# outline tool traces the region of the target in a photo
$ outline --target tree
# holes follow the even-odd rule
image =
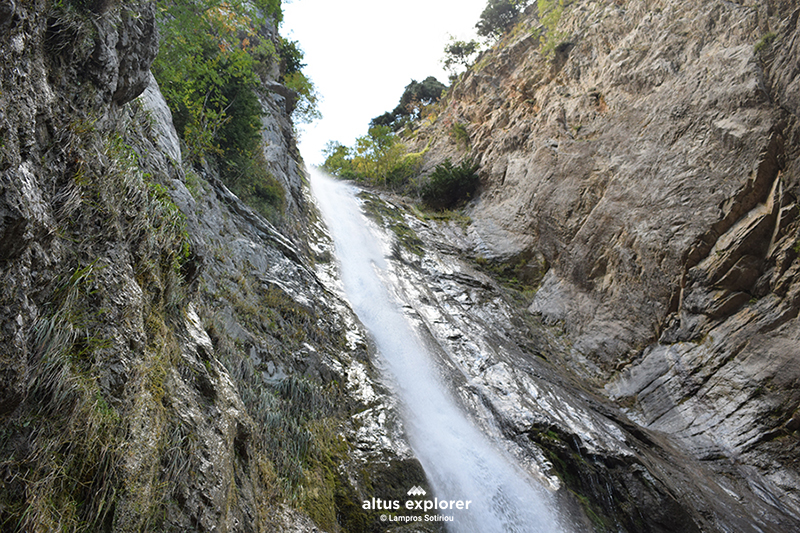
[[[478,51],[479,44],[476,40],[464,41],[457,40],[452,36],[450,36],[450,41],[444,50],[445,56],[442,62],[445,69],[454,74],[458,65],[468,68],[474,56]]]
[[[312,81],[301,70],[307,65],[302,62],[304,58],[304,53],[297,42],[280,37],[277,48],[277,52],[280,59],[280,80],[283,85],[296,93],[299,97],[296,102],[292,116],[294,122],[309,123],[321,118],[318,106],[320,98]]]
[[[489,0],[488,5],[481,14],[479,21],[476,25],[478,35],[489,38],[498,39],[515,23],[520,12],[523,9],[530,3],[530,0]]]
[[[413,80],[406,87],[399,103],[398,108],[405,108],[414,103],[418,103],[424,105],[429,105],[439,100],[443,92],[447,87],[432,76],[430,76],[420,83]]]
[[[405,185],[408,180],[419,171],[420,162],[419,154],[407,154],[405,145],[400,142],[397,136],[387,124],[370,127],[367,135],[357,138],[354,148],[349,148],[338,142],[332,141],[328,143],[324,151],[326,159],[322,167],[334,176],[366,182],[373,185],[396,187]]]
[[[387,126],[392,127],[394,122],[397,117],[391,112],[387,111],[381,115],[372,119],[370,122],[370,127],[381,126]]]
[[[393,111],[385,113],[371,120],[370,127],[383,126],[388,126],[397,133],[407,122],[421,118],[426,108],[439,101],[447,86],[438,81],[435,77],[430,76],[421,82],[412,79],[405,89],[398,104]]]
[[[304,52],[300,49],[297,41],[293,41],[280,37],[277,49],[278,54],[280,58],[280,70],[282,78],[300,71],[307,65],[301,61],[304,59]]]
[[[158,18],[160,34],[160,52],[153,65],[153,72],[172,112],[176,130],[186,144],[185,160],[193,164],[203,160],[217,167],[224,183],[244,201],[268,218],[275,220],[283,208],[284,192],[280,183],[267,169],[260,150],[263,110],[259,97],[265,89],[263,83],[270,80],[276,63],[280,66],[281,82],[299,95],[295,116],[314,117],[316,98],[312,83],[301,73],[303,55],[296,43],[271,37],[273,24],[281,18],[280,0],[167,0],[159,3]]]
[[[368,135],[357,138],[355,152],[357,157],[353,160],[356,172],[374,184],[385,184],[389,172],[403,150],[397,150],[402,147],[397,144],[397,139],[389,126],[380,126],[369,127]]]
[[[254,147],[259,136],[261,111],[256,94],[260,84],[259,72],[266,71],[276,58],[275,44],[260,31],[271,23],[263,11],[272,12],[276,9],[275,0],[259,0],[257,9],[244,0],[171,0],[160,4],[158,21],[160,34],[159,53],[152,68],[174,117],[176,128],[188,147],[188,160],[230,152],[244,153]]]
[[[261,110],[257,95],[263,88],[261,84],[269,79],[274,63],[279,62],[282,83],[299,95],[295,116],[300,120],[316,118],[317,96],[312,83],[301,71],[303,54],[296,42],[278,38],[274,40],[268,36],[274,18],[279,21],[281,15],[280,0],[170,0],[159,3],[158,18],[160,38],[160,51],[153,65],[153,72],[172,112],[177,131],[188,147],[187,159],[194,161],[210,155],[245,154],[253,150],[259,139],[261,124]]]
[[[357,177],[353,172],[352,154],[350,149],[337,141],[329,141],[323,151],[326,159],[321,167],[331,174],[346,179],[356,179]]]

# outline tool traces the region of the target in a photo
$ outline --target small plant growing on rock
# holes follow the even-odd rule
[[[773,32],[767,32],[754,46],[754,52],[757,54],[767,50],[775,40],[777,38],[777,34]]]
[[[540,35],[540,40],[542,47],[541,52],[544,57],[552,57],[559,48],[563,46],[568,34],[562,31],[557,31],[557,27],[565,7],[571,3],[567,0],[537,0],[538,15],[544,31]]]
[[[470,147],[469,146],[470,140],[469,133],[466,127],[463,123],[458,122],[452,125],[449,132],[450,136],[457,144],[462,145],[466,148]]]

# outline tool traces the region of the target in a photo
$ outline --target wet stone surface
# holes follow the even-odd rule
[[[475,241],[470,238],[470,230],[448,221],[422,221],[403,208],[404,200],[388,197],[383,199],[423,244],[424,254],[403,247],[403,236],[396,233],[397,215],[392,222],[377,215],[374,204],[367,211],[383,229],[382,238],[389,266],[381,273],[403,311],[438,355],[437,364],[442,377],[478,425],[545,486],[560,495],[567,508],[581,508],[585,518],[575,518],[577,529],[607,527],[625,531],[781,531],[789,524],[800,524],[790,507],[773,505],[775,496],[764,496],[762,487],[772,486],[761,470],[743,468],[711,451],[704,455],[699,450],[709,439],[692,435],[662,415],[671,408],[666,404],[642,415],[624,408],[623,398],[637,394],[646,386],[667,393],[670,386],[652,381],[664,375],[664,348],[654,348],[642,363],[608,387],[609,395],[583,383],[570,368],[570,348],[558,327],[549,327],[526,311],[526,301],[518,292],[510,291],[475,263]],[[668,348],[674,353],[687,353],[694,345],[681,351],[679,346]],[[724,421],[734,429],[736,421]],[[749,438],[739,430],[739,439]],[[372,194],[369,202],[379,201]]]

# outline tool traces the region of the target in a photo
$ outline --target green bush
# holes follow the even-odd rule
[[[772,43],[777,37],[777,34],[773,32],[767,32],[754,46],[754,52],[757,53],[767,50]]]
[[[222,87],[222,94],[230,104],[227,114],[227,119],[218,130],[218,136],[223,158],[227,159],[236,155],[251,156],[259,146],[261,141],[261,118],[264,114],[261,104],[253,88],[243,84],[234,82]]]
[[[479,184],[479,178],[477,174],[478,164],[469,159],[463,160],[458,166],[454,166],[449,158],[436,167],[429,177],[428,181],[423,184],[420,189],[420,195],[424,203],[429,207],[435,209],[444,209],[451,208],[471,198]]]
[[[470,136],[465,124],[458,122],[452,125],[449,132],[450,137],[458,144],[463,146],[464,148],[468,148],[470,143]]]
[[[412,81],[406,87],[400,101],[394,110],[372,119],[367,135],[357,138],[355,146],[347,147],[336,141],[330,141],[323,152],[326,158],[322,168],[333,175],[342,178],[365,182],[371,185],[388,186],[395,190],[408,186],[414,176],[418,175],[421,167],[421,154],[408,154],[406,145],[402,141],[403,134],[398,132],[406,125],[426,116],[439,101],[447,88],[434,77],[430,76],[422,82]]]
[[[160,4],[159,15],[160,49],[152,69],[173,114],[176,129],[188,147],[188,160],[198,160],[206,156],[241,150],[259,135],[261,110],[254,93],[260,83],[259,72],[268,70],[268,65],[276,61],[276,51],[273,43],[259,34],[259,28],[267,22],[262,11],[243,1],[219,2],[215,0],[172,0]],[[269,10],[270,2],[260,2]]]
[[[538,15],[544,31],[540,35],[540,40],[542,47],[542,55],[546,57],[551,57],[568,36],[568,33],[561,31],[557,31],[557,26],[560,20],[565,7],[571,3],[570,0],[537,0]]]
[[[295,115],[297,120],[310,121],[319,116],[316,110],[317,97],[313,85],[303,73],[303,53],[296,42],[281,38],[274,40],[264,36],[265,29],[282,18],[280,0],[257,0],[253,3],[242,0],[170,0],[159,4],[160,49],[153,70],[171,110],[176,128],[186,147],[186,160],[193,164],[205,160],[218,168],[223,182],[246,203],[267,218],[276,221],[284,209],[285,193],[281,185],[269,172],[260,152],[263,110],[258,96],[277,63],[280,69],[280,82],[299,95]]]
[[[403,156],[393,164],[387,174],[386,180],[386,184],[393,189],[403,188],[410,183],[412,178],[419,174],[422,164],[422,153],[410,153]]]
[[[297,41],[292,41],[281,37],[277,49],[278,54],[280,58],[280,70],[282,78],[301,71],[306,65],[301,61],[304,59],[304,54]]]
[[[329,141],[323,151],[326,158],[322,166],[322,168],[332,175],[345,179],[357,179],[353,174],[352,153],[349,148],[337,141]]]
[[[345,179],[352,179],[365,182],[371,185],[397,185],[408,180],[414,173],[414,166],[406,157],[406,146],[400,142],[389,126],[381,125],[370,127],[368,135],[357,138],[355,147],[351,149],[337,142],[329,142],[325,150],[326,160],[322,166],[325,170],[334,175]]]
[[[281,83],[299,95],[293,114],[293,119],[297,122],[310,123],[322,117],[318,109],[319,97],[311,80],[302,72],[302,68],[306,66],[302,61],[305,53],[299,48],[298,42],[280,38],[277,49],[280,62]]]

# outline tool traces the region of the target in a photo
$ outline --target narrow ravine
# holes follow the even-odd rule
[[[435,501],[438,512],[449,532],[528,532],[557,533],[566,531],[553,504],[554,498],[528,474],[517,466],[469,420],[468,416],[460,409],[438,377],[431,359],[422,342],[381,280],[381,273],[387,268],[378,229],[365,218],[355,196],[357,188],[342,182],[338,182],[312,168],[311,188],[332,236],[344,291],[355,312],[372,335],[387,374],[403,407],[403,416],[412,448],[425,469],[434,494],[428,494],[424,499]],[[387,516],[387,522],[404,514],[402,508]]]

